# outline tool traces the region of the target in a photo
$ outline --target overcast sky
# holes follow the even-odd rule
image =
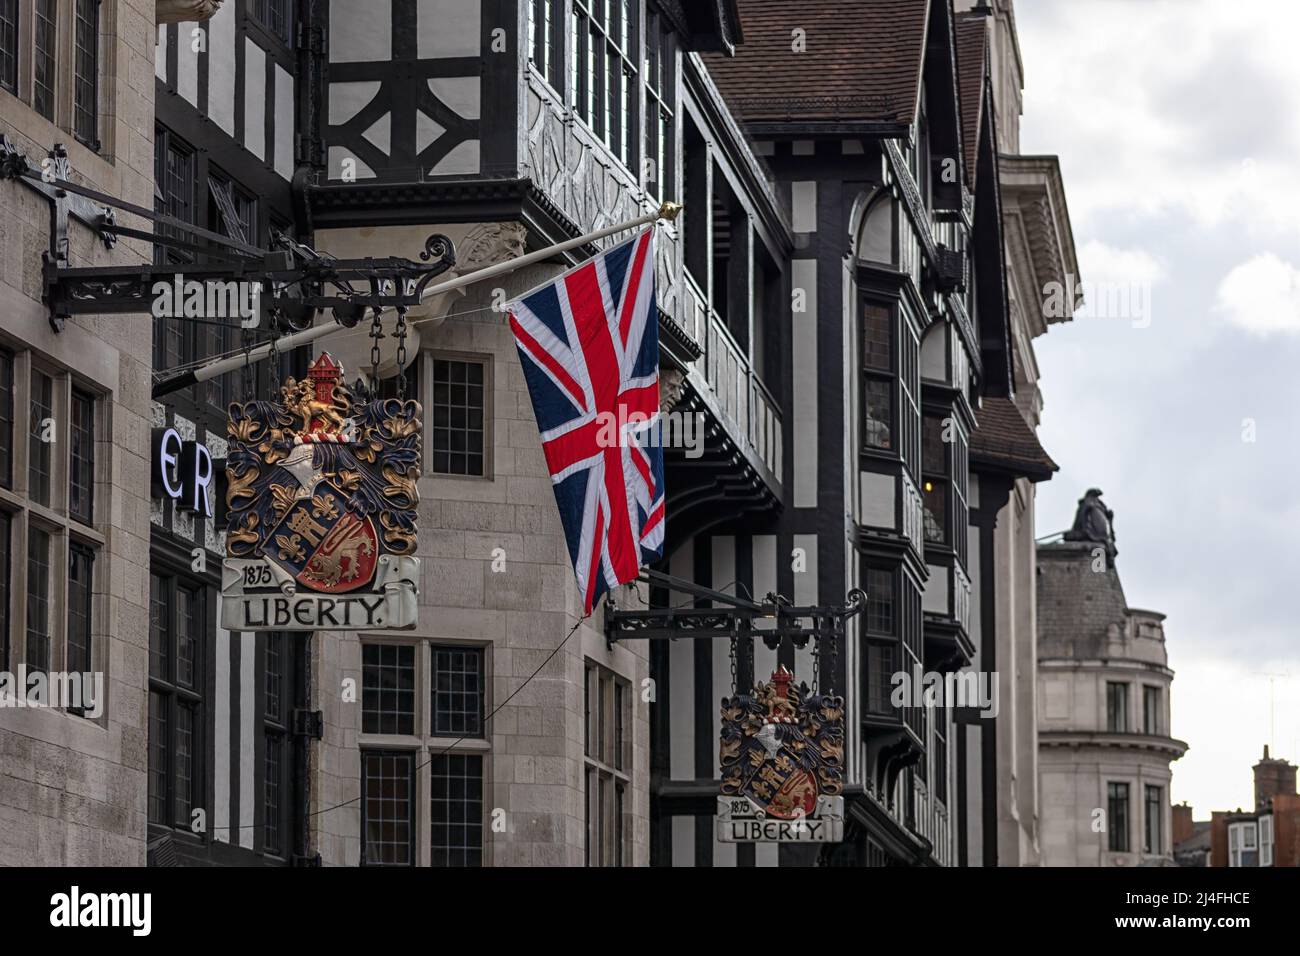
[[[1150,290],[1150,321],[1082,315],[1036,340],[1045,404],[1040,438],[1061,469],[1038,490],[1038,534],[1069,528],[1077,500],[1087,487],[1100,487],[1115,516],[1119,569],[1130,606],[1164,611],[1170,663],[1176,672],[1172,693],[1173,730],[1191,749],[1173,768],[1172,798],[1191,802],[1196,815],[1253,805],[1251,767],[1269,742],[1275,755],[1296,761],[1300,750],[1300,491],[1300,53],[1300,2],[1270,0],[1015,0],[1025,75],[1022,152],[1060,154],[1083,281]],[[1270,673],[1276,709],[1270,737]]]

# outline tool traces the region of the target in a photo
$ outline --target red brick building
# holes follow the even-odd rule
[[[1262,759],[1254,766],[1255,804],[1254,811],[1216,811],[1212,813],[1210,825],[1211,839],[1210,865],[1217,867],[1238,867],[1259,866],[1300,867],[1300,796],[1296,790],[1297,767],[1285,759],[1271,758],[1266,745]]]

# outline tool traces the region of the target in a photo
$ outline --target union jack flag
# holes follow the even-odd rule
[[[587,614],[603,592],[636,578],[642,566],[662,556],[664,536],[664,486],[658,387],[659,344],[654,282],[654,227],[572,269],[549,284],[508,304],[507,308],[538,425],[568,547]]]

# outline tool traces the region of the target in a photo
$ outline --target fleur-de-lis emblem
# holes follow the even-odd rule
[[[327,493],[313,496],[311,513],[313,517],[331,520],[337,517],[339,513],[334,496]]]
[[[281,560],[293,560],[299,562],[306,560],[306,553],[302,547],[300,535],[295,533],[291,535],[276,535],[276,542],[279,547],[279,556]]]

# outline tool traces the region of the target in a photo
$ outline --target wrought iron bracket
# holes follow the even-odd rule
[[[310,710],[296,707],[293,711],[293,735],[306,737],[310,739],[320,741],[323,737],[323,712],[318,710]]]
[[[56,143],[38,170],[8,136],[0,135],[0,178],[17,180],[45,197],[51,204],[50,245],[43,258],[43,298],[49,309],[51,328],[60,333],[70,315],[151,311],[156,283],[197,282],[205,284],[239,281],[259,284],[261,310],[295,331],[309,327],[319,310],[332,309],[341,325],[352,327],[364,318],[366,310],[418,307],[430,282],[456,265],[455,248],[449,237],[437,234],[427,237],[419,262],[397,257],[339,260],[285,236],[276,236],[273,251],[183,221],[70,181],[71,168],[65,146]],[[132,266],[70,267],[68,222],[71,216],[91,228],[108,249],[122,236],[190,254],[195,262]],[[118,225],[115,210],[129,212],[155,224],[154,232]]]
[[[52,147],[38,169],[32,165],[24,153],[8,135],[0,135],[0,178],[15,180],[47,199],[50,205],[50,240],[48,249],[43,253],[44,269],[66,268],[70,262],[69,218],[74,218],[92,230],[109,250],[116,244],[117,236],[111,227],[116,225],[116,212],[111,206],[97,204],[85,196],[62,187],[59,183],[66,182],[71,174],[71,167],[66,146],[59,142]],[[51,309],[50,322],[55,332],[62,332],[65,317]]]
[[[865,609],[866,595],[857,588],[848,593],[845,604],[838,606],[795,606],[779,595],[769,593],[760,603],[717,592],[697,584],[647,569],[642,573],[642,581],[712,602],[714,607],[672,607],[622,611],[607,597],[605,628],[607,645],[626,640],[726,639],[744,637],[761,638],[767,647],[774,649],[787,637],[797,647],[805,647],[810,640],[840,640],[843,635],[845,622]]]

